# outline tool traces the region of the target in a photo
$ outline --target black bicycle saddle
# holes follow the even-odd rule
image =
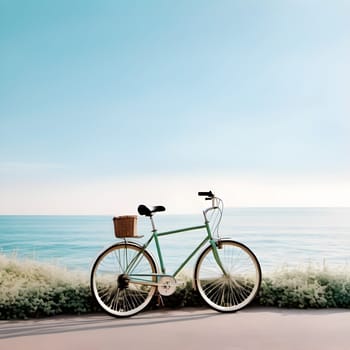
[[[151,217],[155,212],[161,212],[166,210],[164,206],[154,206],[152,210],[150,209],[146,206],[142,204],[138,206],[138,213],[141,215],[147,216]]]

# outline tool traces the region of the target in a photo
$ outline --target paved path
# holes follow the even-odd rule
[[[56,317],[37,320],[19,321],[0,321],[0,350],[7,350],[113,350],[157,349],[168,350],[173,349],[182,350],[186,349],[217,350],[254,349],[283,350],[287,349],[300,350],[350,350],[350,310],[335,309],[331,310],[292,310],[252,307],[233,314],[223,314],[207,309],[198,309],[164,310],[145,312],[128,319],[116,319],[102,314]]]

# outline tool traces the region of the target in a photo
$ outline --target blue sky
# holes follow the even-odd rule
[[[350,104],[350,42],[349,3],[345,1],[132,1],[0,1],[0,213],[7,214],[100,214],[134,210],[139,202],[167,205],[171,213],[198,209],[197,190],[214,189],[231,206],[350,206],[350,166],[349,162]]]

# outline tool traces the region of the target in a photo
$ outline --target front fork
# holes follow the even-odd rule
[[[210,239],[209,243],[211,244],[205,248],[204,251],[205,251],[210,247],[211,247],[215,261],[218,265],[224,276],[227,276],[228,274],[225,269],[222,263],[219,255],[218,250],[222,249],[222,243],[220,239],[216,240],[212,239]],[[196,290],[196,277],[195,275],[193,276],[192,285],[193,289]]]
[[[210,242],[210,244],[212,248],[214,257],[216,262],[220,268],[225,277],[226,275],[227,277],[227,273],[221,261],[220,257],[218,253],[218,250],[222,249],[222,244],[220,240],[213,240],[213,238]]]
[[[214,257],[216,262],[220,268],[225,277],[226,275],[227,277],[227,272],[226,272],[224,267],[222,263],[218,253],[218,249],[222,249],[221,239],[213,239],[212,233],[210,228],[209,226],[209,222],[206,215],[206,210],[204,213],[206,229],[208,234],[209,241],[212,248]]]

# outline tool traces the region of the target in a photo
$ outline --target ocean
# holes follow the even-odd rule
[[[260,261],[263,272],[269,272],[284,267],[303,267],[311,265],[330,268],[348,267],[350,263],[350,208],[225,208],[220,228],[221,237],[229,237],[246,245],[254,252]],[[23,259],[27,258],[61,266],[70,270],[89,271],[94,260],[100,251],[115,242],[112,217],[108,216],[0,216],[0,253]],[[199,230],[162,237],[160,241],[168,274],[174,272],[181,261],[185,259],[200,240],[204,233]],[[191,226],[201,225],[203,221],[202,215],[168,215],[164,213],[156,213],[155,218],[158,231],[163,231]],[[140,244],[149,237],[151,228],[148,218],[138,217],[138,233],[145,236],[139,240]],[[196,258],[188,265],[187,270],[191,270]],[[151,251],[155,252],[155,247],[151,246]]]

